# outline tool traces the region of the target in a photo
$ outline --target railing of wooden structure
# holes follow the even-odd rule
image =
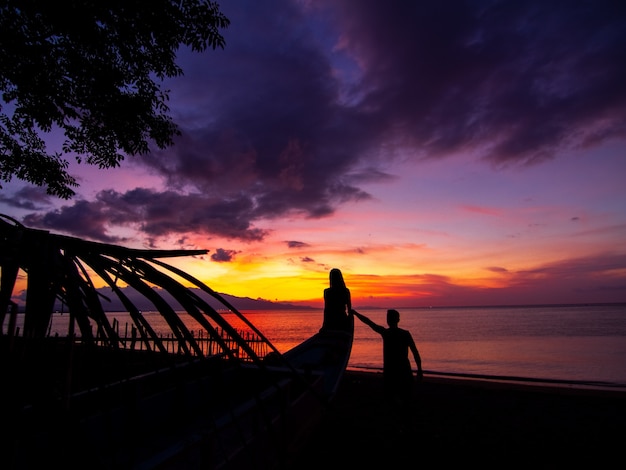
[[[252,362],[251,358],[243,351],[238,342],[231,339],[228,333],[220,328],[216,328],[216,334],[221,337],[221,341],[217,341],[203,329],[189,330],[198,346],[198,351],[192,350],[191,357],[207,357],[224,355],[223,349],[225,345],[231,355],[245,362]],[[134,325],[125,325],[124,334],[119,334],[119,349],[130,351],[158,351],[157,342],[163,345],[167,354],[183,354],[184,350],[179,343],[179,339],[172,334],[158,335],[156,339],[147,337],[143,339]],[[252,332],[237,330],[240,337],[244,339],[256,356],[264,359],[271,351],[265,340]],[[104,348],[109,346],[109,339],[96,334],[90,342],[99,347]],[[18,326],[9,334],[13,337],[20,337],[21,330]],[[67,336],[63,337],[57,334],[47,337],[67,342]],[[82,337],[74,335],[74,343],[80,345],[82,341]]]
[[[216,330],[218,335],[224,334],[222,341],[218,343],[213,337],[209,335],[203,330],[199,330],[195,333],[191,331],[201,352],[200,356],[207,357],[222,354],[222,349],[225,345],[232,355],[246,362],[252,361],[248,355],[244,353],[237,342],[233,340],[221,329]],[[243,338],[250,347],[257,357],[264,358],[270,351],[268,345],[262,338],[250,332],[239,331],[239,335]],[[136,337],[120,337],[120,342],[123,349],[136,350],[155,350],[155,342],[149,339],[145,341],[138,341]],[[182,354],[183,352],[178,340],[173,334],[163,336],[159,336],[159,340],[165,347],[166,352],[172,354]],[[105,345],[105,339],[100,342],[96,336],[96,344]]]

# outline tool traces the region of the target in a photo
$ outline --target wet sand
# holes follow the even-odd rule
[[[405,427],[396,419],[390,417],[382,403],[382,376],[378,373],[349,371],[343,379],[332,408],[323,416],[321,425],[295,458],[291,467],[295,469],[350,468],[415,468],[427,465],[473,464],[483,468],[516,468],[555,469],[586,466],[593,468],[608,468],[623,463],[626,441],[626,393],[613,390],[606,392],[557,387],[524,386],[508,383],[497,383],[426,376],[416,389],[413,409]]]

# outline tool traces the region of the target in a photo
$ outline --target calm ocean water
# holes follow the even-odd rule
[[[401,308],[400,326],[411,331],[421,354],[424,371],[440,373],[486,375],[570,381],[601,382],[626,386],[626,304],[594,306],[561,306],[442,308]],[[275,311],[243,311],[245,315],[282,353],[318,331],[322,320],[322,310],[279,310]],[[356,319],[354,343],[349,364],[350,369],[380,369],[382,365],[382,344],[380,336]],[[358,310],[384,326],[386,312],[383,308]],[[159,313],[144,313],[152,325],[159,325]],[[233,314],[225,314],[226,318],[236,327],[246,329]],[[52,328],[63,330],[64,316],[55,320]],[[122,326],[127,320],[117,314],[109,314],[117,317]],[[189,322],[190,327],[195,329],[194,322]]]
[[[505,376],[572,381],[604,382],[626,386],[626,305],[613,306],[575,306],[541,307],[401,309],[400,326],[411,331],[419,349],[424,370],[434,372]],[[279,350],[284,351],[317,331],[321,321],[321,312],[313,311],[250,313],[246,316],[269,338]],[[355,335],[349,368],[382,368],[382,342],[379,336],[357,319],[355,323]],[[381,309],[359,311],[381,325],[385,325],[386,310]]]

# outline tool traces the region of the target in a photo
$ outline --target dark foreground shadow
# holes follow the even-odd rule
[[[501,386],[478,384],[461,380],[443,380],[426,377],[415,392],[415,406],[411,418],[413,426],[409,429],[394,425],[382,402],[382,376],[370,373],[348,372],[337,395],[333,413],[329,413],[323,424],[292,465],[294,469],[319,469],[331,462],[338,467],[345,465],[354,468],[412,468],[428,463],[440,465],[476,464],[483,468],[575,468],[586,465],[596,468],[606,468],[622,458],[621,444],[626,437],[626,393],[574,393],[565,389],[558,392],[535,389],[531,391],[509,384]]]

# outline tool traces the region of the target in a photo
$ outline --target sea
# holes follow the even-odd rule
[[[411,332],[418,348],[425,373],[498,378],[516,378],[556,382],[604,385],[626,388],[626,304],[616,305],[592,305],[440,308],[400,308],[400,327]],[[282,353],[319,330],[322,318],[321,311],[295,311],[251,312],[246,316]],[[380,336],[360,321],[356,320],[354,338],[348,369],[378,371],[382,369],[382,341]],[[380,325],[386,325],[386,309],[364,309],[358,311]]]
[[[411,331],[419,350],[425,374],[433,374],[538,380],[606,387],[626,388],[626,304],[560,305],[538,306],[400,308],[400,327]],[[317,309],[241,311],[243,315],[280,352],[284,352],[316,333],[322,324],[322,311]],[[348,368],[354,370],[380,371],[382,367],[382,341],[380,336],[363,323],[355,319],[354,340]],[[144,312],[144,316],[158,332],[168,333],[168,327],[157,312]],[[358,309],[377,324],[386,325],[386,309]],[[67,315],[56,314],[51,325],[51,333],[67,334]],[[224,318],[237,328],[245,332],[249,327],[232,313],[223,313]],[[192,331],[198,327],[195,321],[183,315],[183,319]],[[108,313],[122,325],[128,320],[115,313]]]

